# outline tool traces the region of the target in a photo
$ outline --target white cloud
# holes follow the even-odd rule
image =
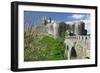
[[[77,14],[73,14],[73,15],[68,17],[76,19],[81,19],[85,17],[85,15]]]

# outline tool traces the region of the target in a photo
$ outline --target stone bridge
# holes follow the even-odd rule
[[[85,58],[89,59],[90,57],[90,36],[67,36],[66,38],[65,36],[65,41],[64,41],[66,49],[65,48],[65,52],[64,56],[68,59],[70,60],[71,59],[87,59]]]

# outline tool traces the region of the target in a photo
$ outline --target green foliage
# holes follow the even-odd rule
[[[45,36],[39,41],[45,46],[46,52],[46,57],[49,61],[49,59],[52,60],[64,59],[64,46],[63,39],[59,38],[54,39],[53,37]]]
[[[68,31],[66,31],[65,34],[65,36],[68,36],[70,32]]]
[[[37,33],[30,34],[30,32],[25,32],[24,35],[24,48],[25,46],[24,51],[24,61],[35,61],[50,60],[60,60],[65,59],[64,56],[64,49],[65,51],[64,46],[64,40],[60,38],[53,39],[55,38],[45,35],[37,35]]]

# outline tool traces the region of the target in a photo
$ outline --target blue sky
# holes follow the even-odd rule
[[[40,25],[41,21],[41,18],[44,16],[50,17],[52,20],[59,21],[63,21],[67,23],[68,22],[75,22],[84,21],[86,24],[86,30],[87,28],[90,33],[90,29],[87,27],[90,27],[90,14],[86,13],[68,13],[54,12],[45,12],[31,11],[24,11],[24,24],[25,26],[34,24],[36,26]]]

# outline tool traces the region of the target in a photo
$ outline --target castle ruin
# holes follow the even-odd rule
[[[52,35],[54,38],[61,37],[65,39],[64,42],[65,44],[64,45],[66,49],[65,48],[65,52],[64,56],[68,58],[69,60],[72,59],[87,59],[85,58],[89,59],[90,57],[90,51],[89,53],[90,49],[90,37],[91,36],[87,35],[87,30],[85,28],[85,23],[81,21],[76,23],[68,24],[64,22],[55,21],[50,18],[45,16],[45,17],[42,18],[42,26],[43,24],[46,28],[46,31],[47,33]],[[68,35],[66,37],[65,33],[66,31]]]

